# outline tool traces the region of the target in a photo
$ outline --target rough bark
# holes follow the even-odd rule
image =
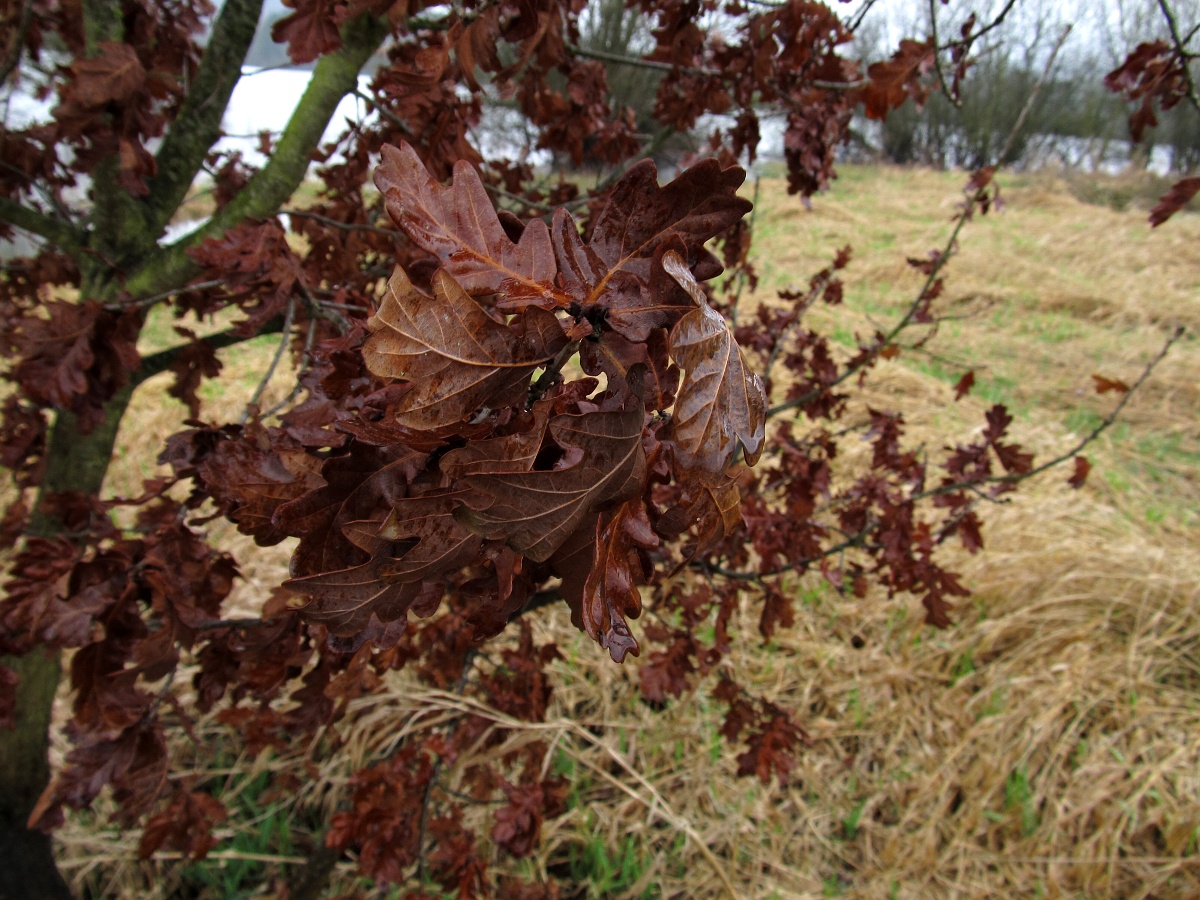
[[[26,821],[49,780],[48,749],[53,703],[60,675],[60,654],[39,648],[25,656],[0,660],[18,673],[15,728],[0,731],[0,900],[40,900],[44,898],[69,898],[71,894],[55,863],[49,835],[26,828]],[[52,536],[62,532],[62,523],[47,513],[43,500],[50,492],[75,491],[99,494],[107,471],[120,422],[133,390],[131,384],[108,403],[104,422],[89,434],[80,434],[74,415],[60,411],[51,434],[45,479],[27,533],[32,536]]]

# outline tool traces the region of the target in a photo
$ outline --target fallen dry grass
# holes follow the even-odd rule
[[[1081,492],[1068,489],[1063,472],[1051,472],[987,514],[986,552],[957,560],[976,594],[960,606],[958,624],[940,633],[924,625],[918,604],[873,596],[847,600],[810,577],[787,585],[800,600],[796,626],[763,648],[754,639],[756,618],[747,599],[730,665],[747,687],[796,712],[813,741],[785,786],[734,778],[736,752],[717,736],[722,710],[702,688],[656,712],[639,700],[635,666],[618,667],[571,627],[564,609],[543,610],[533,627],[562,648],[550,720],[536,727],[512,722],[452,694],[422,690],[398,676],[379,694],[359,701],[340,729],[343,746],[285,796],[260,792],[264,770],[295,771],[313,748],[298,746],[290,757],[244,758],[230,734],[210,719],[198,723],[198,744],[180,736],[178,752],[198,777],[223,779],[223,799],[249,813],[227,826],[203,878],[167,856],[138,864],[135,834],[118,834],[93,815],[73,817],[60,833],[63,866],[78,887],[106,897],[170,897],[187,889],[211,896],[269,896],[272,878],[303,862],[306,833],[319,828],[342,798],[348,773],[399,743],[416,717],[454,717],[469,709],[511,729],[509,741],[548,740],[556,769],[572,780],[571,809],[547,828],[534,858],[508,866],[530,877],[552,871],[575,878],[580,897],[1191,897],[1200,892],[1200,524],[1199,350],[1193,337],[1179,346],[1125,416],[1090,452],[1096,469]],[[1006,179],[1007,211],[969,224],[950,269],[945,305],[967,317],[944,324],[929,356],[912,351],[880,367],[861,403],[897,405],[906,415],[913,440],[934,447],[969,436],[991,402],[1004,401],[1017,412],[1016,435],[1042,457],[1067,448],[1109,407],[1089,389],[1092,371],[1130,380],[1157,350],[1170,323],[1200,326],[1200,217],[1182,216],[1152,234],[1141,215],[1083,206],[1051,179]],[[790,281],[801,283],[845,242],[855,245],[846,308],[825,319],[845,340],[900,311],[920,283],[903,260],[942,244],[962,176],[851,168],[811,213],[784,196],[780,182],[763,182],[757,220],[762,299]],[[113,490],[125,490],[152,471],[155,448],[180,418],[170,401],[148,388],[135,399],[113,470]],[[283,573],[287,547],[260,550],[226,527],[217,538],[237,553],[246,576],[234,603],[253,611]],[[209,397],[209,415],[237,413],[273,350],[271,339],[228,356],[229,376]],[[960,362],[978,369],[977,395],[952,402]],[[346,864],[336,872],[337,890],[365,889]]]

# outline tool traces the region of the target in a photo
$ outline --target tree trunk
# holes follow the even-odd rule
[[[49,780],[48,748],[52,709],[60,673],[59,652],[38,648],[23,657],[0,659],[19,675],[14,728],[0,731],[0,900],[58,900],[72,896],[54,861],[49,835],[26,827],[27,820]],[[104,422],[88,435],[79,433],[75,416],[68,412],[58,412],[50,437],[45,478],[26,534],[48,538],[62,532],[62,524],[46,512],[44,499],[51,493],[75,491],[98,496],[111,459],[118,428],[133,391],[132,383],[107,403]]]

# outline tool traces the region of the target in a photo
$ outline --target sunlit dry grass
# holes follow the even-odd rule
[[[526,726],[484,713],[514,731],[509,741],[548,740],[555,769],[572,778],[572,809],[547,827],[533,859],[504,865],[527,876],[575,871],[579,897],[1188,897],[1200,894],[1200,520],[1200,430],[1197,343],[1188,337],[1129,406],[1124,421],[1088,451],[1096,468],[1080,492],[1065,486],[1067,472],[1053,471],[986,513],[986,552],[956,559],[976,594],[959,606],[957,625],[941,633],[924,625],[919,604],[877,596],[846,599],[811,577],[787,584],[797,598],[797,625],[764,648],[757,643],[754,604],[746,597],[730,666],[747,687],[794,711],[812,738],[786,786],[735,778],[737,752],[717,735],[723,711],[702,688],[656,712],[639,700],[636,665],[617,666],[571,627],[565,609],[544,610],[533,622],[538,637],[559,642],[553,707],[546,725]],[[1200,327],[1200,217],[1185,215],[1150,233],[1143,215],[1082,205],[1051,178],[1005,178],[1006,211],[969,223],[949,272],[943,307],[964,317],[944,323],[928,354],[908,352],[880,367],[859,404],[896,406],[906,414],[911,439],[930,450],[970,437],[991,402],[1005,402],[1016,412],[1015,435],[1043,458],[1069,448],[1110,406],[1090,389],[1092,372],[1130,381],[1157,351],[1172,324]],[[801,284],[843,244],[854,244],[845,310],[817,314],[844,342],[896,319],[921,282],[904,260],[941,246],[949,232],[962,175],[850,168],[811,213],[784,195],[780,181],[763,181],[757,218],[760,294],[743,300],[743,315],[787,283]],[[180,734],[179,757],[199,775],[224,778],[226,798],[247,792],[265,768],[300,774],[294,790],[262,798],[262,816],[227,824],[211,865],[217,870],[255,859],[265,866],[256,892],[271,895],[269,876],[289,872],[304,859],[307,835],[338,807],[349,771],[397,745],[416,714],[452,717],[471,706],[462,697],[419,689],[398,676],[338,726],[342,749],[308,773],[297,765],[313,748],[296,747],[292,758],[244,758],[231,735],[209,718],[198,723],[199,747]],[[166,897],[179,888],[180,864],[168,857],[137,863],[135,834],[119,835],[92,816],[76,816],[61,831],[63,867],[78,885],[112,897]],[[179,409],[149,386],[134,399],[112,473],[112,490],[130,491],[153,470],[157,446],[179,420]],[[274,350],[273,338],[225,354],[228,377],[206,395],[205,418],[236,417]],[[237,554],[246,577],[234,605],[254,611],[285,572],[287,546],[261,550],[225,525],[214,524],[219,540]],[[270,816],[290,820],[296,834],[288,853],[249,851],[234,838],[252,836]],[[951,387],[965,364],[978,372],[976,393],[955,404]],[[369,888],[343,863],[331,891]],[[586,862],[596,847],[608,848],[608,863]],[[493,809],[471,811],[485,827]]]

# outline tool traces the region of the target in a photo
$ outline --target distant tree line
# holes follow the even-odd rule
[[[1090,169],[1125,153],[1133,163],[1147,164],[1156,145],[1167,147],[1170,169],[1175,172],[1188,172],[1200,165],[1200,121],[1192,110],[1180,105],[1160,115],[1158,127],[1147,130],[1141,143],[1129,148],[1128,104],[1074,66],[1046,84],[1019,129],[1004,162],[1016,165],[1056,160]],[[920,110],[910,101],[889,115],[878,134],[878,149],[890,163],[976,168],[995,157],[1015,125],[1031,86],[1040,74],[1037,68],[1011,59],[998,58],[986,61],[970,71],[962,87],[962,106],[955,106],[942,94],[935,94]]]

